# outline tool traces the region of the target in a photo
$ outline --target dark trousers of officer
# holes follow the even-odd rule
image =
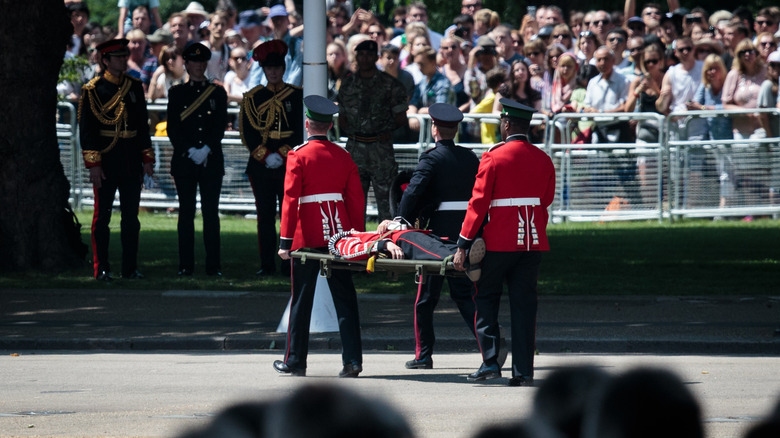
[[[318,262],[311,260],[304,264],[300,259],[293,259],[292,266],[292,295],[289,318],[285,362],[291,369],[306,369],[307,365],[308,345],[311,316],[316,284],[320,268]],[[362,364],[362,350],[358,306],[356,294],[350,270],[333,270],[327,281],[330,289],[338,319],[339,328],[342,345],[342,360],[344,364],[355,362]]]
[[[435,337],[433,323],[433,314],[438,303],[445,276],[429,275],[425,277],[425,283],[420,285],[415,305],[415,359],[421,360],[432,356]],[[451,298],[456,304],[471,334],[476,336],[474,326],[475,307],[472,296],[473,292],[473,283],[466,277],[451,277],[446,277],[449,286]]]
[[[220,173],[209,174],[203,167],[198,166],[197,172],[181,176],[175,176],[174,180],[179,199],[178,236],[179,260],[179,269],[187,269],[193,271],[195,262],[194,257],[194,220],[196,213],[196,195],[199,187],[201,196],[201,209],[203,220],[203,235],[206,257],[206,274],[213,274],[221,270],[220,231],[220,223],[218,209],[223,177]]]
[[[121,228],[120,236],[122,247],[122,276],[131,275],[137,268],[137,259],[139,240],[140,224],[138,217],[141,187],[140,166],[137,174],[127,171],[119,171],[113,172],[104,170],[105,178],[100,189],[94,189],[95,202],[92,229],[92,240],[94,271],[96,277],[102,271],[110,271],[109,250],[110,231],[109,227],[115,195],[119,190],[121,218],[120,224]]]
[[[277,211],[277,206],[282,204],[284,188],[284,178],[270,177],[264,177],[256,175],[249,175],[250,183],[256,200],[258,241],[262,270],[267,273],[272,273],[276,271],[277,243],[276,221]]]
[[[498,319],[499,306],[504,282],[508,284],[511,320],[512,362],[512,376],[533,377],[533,368],[537,306],[537,286],[538,274],[542,256],[539,251],[496,252],[488,251],[483,261],[481,278],[476,285],[475,303],[476,307],[476,330],[478,340],[484,363],[495,363],[498,357],[500,337]]]

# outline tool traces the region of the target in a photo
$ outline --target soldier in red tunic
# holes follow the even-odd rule
[[[462,269],[466,250],[488,217],[483,232],[487,253],[483,262],[482,275],[476,286],[476,329],[484,364],[467,378],[473,382],[501,377],[501,371],[497,361],[499,353],[499,327],[497,316],[504,280],[508,283],[511,316],[512,362],[512,376],[509,386],[524,386],[533,384],[533,364],[537,302],[537,281],[542,251],[549,251],[546,233],[548,218],[547,209],[553,201],[555,189],[555,170],[551,159],[546,153],[530,143],[526,134],[535,110],[504,97],[501,101],[504,110],[501,116],[501,132],[505,141],[494,146],[482,156],[475,184],[461,231],[454,262],[457,268]]]
[[[281,220],[279,256],[284,260],[290,260],[290,251],[305,248],[326,253],[329,237],[345,230],[364,230],[364,198],[357,167],[345,150],[328,140],[326,135],[332,124],[332,117],[338,110],[335,104],[321,96],[307,96],[304,100],[306,111],[306,128],[310,135],[307,142],[288,152]],[[310,320],[319,264],[295,259],[292,264],[292,295],[285,358],[274,362],[274,369],[281,373],[304,376],[306,371]],[[339,377],[357,377],[362,370],[362,351],[356,293],[350,271],[335,271],[328,280],[338,318],[343,348],[342,360],[344,365]]]

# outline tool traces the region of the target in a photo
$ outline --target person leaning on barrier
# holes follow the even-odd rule
[[[140,225],[138,214],[143,173],[151,177],[155,160],[149,133],[147,107],[141,82],[125,74],[129,53],[127,39],[116,39],[104,42],[95,48],[101,55],[102,75],[91,80],[83,86],[78,110],[80,137],[83,158],[89,173],[89,179],[93,186],[94,200],[94,215],[92,229],[92,246],[95,278],[102,281],[112,280],[108,257],[110,232],[109,227],[116,190],[120,192],[122,259],[122,277],[132,279],[144,278],[137,268],[137,259]]]
[[[366,197],[372,183],[376,200],[380,220],[390,218],[389,199],[389,191],[398,169],[393,150],[392,133],[396,128],[406,125],[407,97],[402,83],[386,73],[379,71],[376,66],[378,49],[376,41],[366,40],[357,45],[354,51],[359,71],[347,75],[342,82],[337,99],[339,110],[338,123],[342,134],[348,137],[346,148],[359,169],[362,188]]]
[[[261,267],[256,275],[273,275],[276,271],[276,255],[277,245],[276,222],[277,202],[282,205],[286,161],[288,152],[303,140],[303,92],[302,88],[283,82],[287,45],[282,40],[271,40],[257,46],[253,52],[253,58],[260,64],[268,81],[268,86],[259,85],[244,94],[239,121],[239,127],[243,143],[251,151],[246,170],[256,202],[258,227],[258,239]],[[287,264],[283,263],[283,272],[288,271]]]
[[[347,152],[337,145],[327,140],[327,132],[332,126],[332,117],[339,109],[323,96],[310,95],[304,99],[306,110],[306,128],[310,136],[306,142],[289,152],[281,216],[279,256],[284,260],[290,260],[290,251],[307,248],[326,253],[330,237],[345,230],[364,230],[364,197],[359,182],[358,169]],[[279,373],[302,376],[306,373],[310,319],[320,264],[313,262],[305,263],[296,258],[292,263],[292,287],[286,351],[284,359],[275,361],[272,366]],[[357,377],[362,370],[362,351],[357,299],[350,271],[335,270],[327,280],[337,314],[343,349],[342,360],[344,366],[339,377]]]
[[[203,224],[203,232],[206,254],[206,274],[221,276],[219,201],[224,173],[224,159],[221,144],[227,121],[227,94],[222,86],[211,83],[205,75],[211,51],[201,43],[195,43],[185,49],[183,56],[189,76],[189,82],[172,87],[169,91],[167,132],[173,146],[171,162],[171,174],[174,179],[179,201],[178,234],[179,260],[178,276],[191,276],[194,271],[194,221],[196,210],[196,197],[199,187]]]
[[[446,239],[455,240],[463,221],[479,165],[479,160],[472,150],[455,145],[454,139],[464,115],[454,105],[437,103],[428,108],[432,122],[431,133],[436,143],[435,148],[423,153],[401,199],[395,224],[413,224],[423,210],[432,210],[427,228],[436,235]],[[433,324],[433,315],[440,296],[444,278],[438,275],[428,275],[419,288],[414,310],[415,346],[415,358],[404,365],[411,369],[433,369],[432,355],[435,338]],[[463,277],[447,277],[450,293],[472,334],[474,334],[474,305],[471,297],[473,288],[471,281]],[[385,221],[377,228],[380,233],[386,232],[391,221]]]
[[[488,215],[490,219],[484,227],[482,234],[487,250],[482,268],[482,275],[476,286],[475,300],[476,310],[476,330],[483,362],[479,370],[469,375],[468,380],[479,381],[501,377],[501,371],[498,360],[500,354],[498,312],[504,281],[508,282],[511,317],[512,361],[512,377],[509,381],[509,386],[525,386],[533,384],[533,364],[537,301],[537,282],[541,260],[541,252],[550,250],[546,233],[548,211],[555,194],[555,169],[551,159],[546,153],[529,142],[527,135],[535,109],[502,97],[501,133],[506,143],[499,143],[483,154],[458,242],[459,248],[454,257],[455,268],[464,269],[465,251],[472,243]]]

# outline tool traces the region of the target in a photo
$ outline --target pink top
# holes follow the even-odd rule
[[[728,104],[737,105],[743,108],[757,108],[757,103],[759,91],[762,83],[766,77],[766,66],[764,66],[754,75],[748,76],[733,68],[727,75],[724,83],[722,100],[724,104]],[[734,117],[733,124],[735,131],[739,131],[744,137],[748,137],[757,129],[761,127],[759,119],[748,115]]]

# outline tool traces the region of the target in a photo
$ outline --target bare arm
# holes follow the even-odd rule
[[[671,102],[672,95],[671,94],[671,74],[666,74],[663,79],[660,93],[658,98],[656,101],[656,108],[659,113],[664,114],[668,114]]]
[[[631,17],[636,16],[636,0],[626,0],[624,6],[624,16],[626,20]]]
[[[124,35],[124,26],[128,13],[128,8],[122,7],[120,10],[118,24],[117,28],[118,30],[117,34],[121,37],[125,36]]]

